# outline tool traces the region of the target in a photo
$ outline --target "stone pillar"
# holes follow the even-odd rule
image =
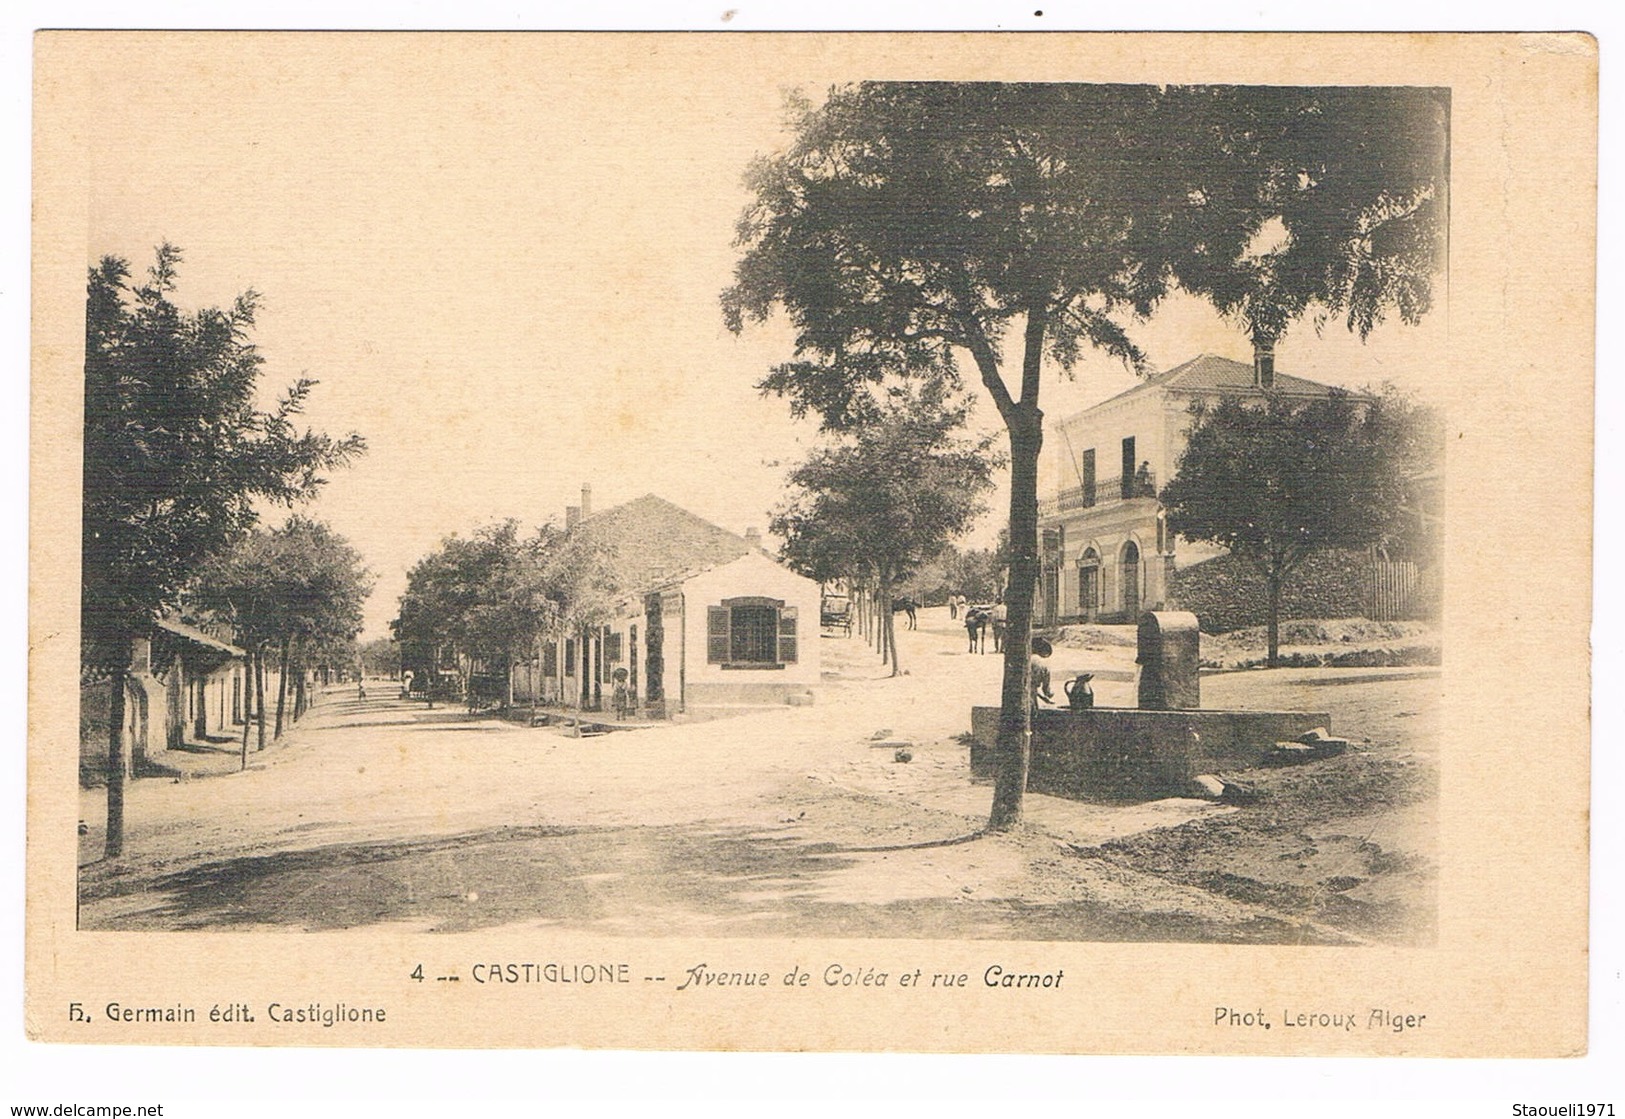
[[[1192,613],[1176,611],[1154,611],[1144,613],[1139,620],[1137,662],[1140,666],[1138,708],[1150,710],[1195,709],[1200,707],[1199,654],[1200,634],[1197,617]]]

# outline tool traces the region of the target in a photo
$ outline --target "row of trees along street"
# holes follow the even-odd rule
[[[246,547],[262,506],[293,506],[314,496],[329,473],[363,453],[366,444],[357,433],[338,438],[295,426],[316,381],[297,379],[267,412],[255,404],[264,359],[250,340],[259,296],[249,290],[228,307],[183,311],[173,301],[181,252],[164,243],[144,282],[132,285],[127,261],[109,255],[89,272],[86,315],[81,628],[83,671],[109,679],[106,856],[120,856],[124,841],[125,697],[134,643],[183,598],[217,593],[202,582],[205,571],[227,567],[235,548]],[[326,543],[303,558],[346,568],[303,584],[309,595],[342,588],[340,602],[270,598],[295,593],[277,582],[289,572],[266,573],[265,601],[214,599],[263,668],[263,649],[276,641],[287,665],[291,650],[334,638],[360,617],[349,614],[346,595],[360,590],[366,579],[342,541],[307,521],[284,529],[278,541],[296,551],[320,537]]]
[[[364,604],[374,585],[357,552],[322,523],[294,515],[279,529],[252,529],[227,552],[210,558],[196,575],[193,601],[232,621],[238,645],[248,652],[255,718],[244,722],[241,759],[246,768],[251,725],[257,726],[257,747],[263,751],[266,739],[265,660],[267,651],[274,651],[279,666],[273,739],[283,734],[291,676],[294,691],[290,721],[299,719],[307,709],[306,678],[310,672],[355,662],[354,640],[362,628]]]
[[[936,377],[911,386],[893,386],[883,399],[864,403],[872,411],[789,473],[790,495],[769,521],[772,531],[784,538],[782,553],[790,567],[822,583],[843,582],[873,604],[874,640],[895,677],[901,670],[894,633],[893,596],[903,583],[969,528],[986,509],[984,500],[997,462],[990,436],[975,440],[956,436],[970,411],[967,401],[952,399],[947,381]]]
[[[755,160],[746,175],[753,198],[738,222],[735,284],[722,295],[725,321],[735,332],[782,309],[795,331],[794,354],[759,383],[832,433],[852,432],[884,412],[893,385],[925,379],[956,387],[966,357],[1005,425],[1010,465],[1008,629],[990,830],[1008,829],[1020,819],[1030,753],[1029,650],[1038,567],[1037,479],[1043,427],[1040,393],[1046,364],[1066,371],[1092,346],[1146,373],[1149,365],[1125,322],[1142,321],[1176,288],[1204,299],[1245,332],[1258,353],[1269,354],[1294,323],[1339,318],[1363,339],[1390,314],[1414,324],[1429,310],[1442,255],[1448,94],[1430,89],[862,83],[833,88],[821,106],[792,102],[793,136],[785,152]]]
[[[903,584],[902,593],[919,601],[924,605],[942,605],[952,594],[963,593],[971,603],[990,603],[1003,587],[1008,548],[1007,533],[1001,530],[999,544],[992,548],[962,547],[952,541],[936,556],[926,561]]]
[[[435,697],[443,650],[450,651],[457,676],[456,693],[472,701],[475,666],[499,664],[506,679],[504,705],[513,707],[513,666],[533,660],[541,643],[560,637],[585,639],[611,621],[618,594],[611,559],[603,547],[580,533],[564,533],[547,524],[523,536],[517,521],[512,519],[477,529],[469,538],[452,536],[413,566],[392,627],[403,664],[423,680],[430,701]]]

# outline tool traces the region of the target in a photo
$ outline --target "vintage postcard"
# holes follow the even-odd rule
[[[61,33],[36,36],[26,1016],[32,1038],[70,1043],[1378,1056],[1573,1056],[1586,1053],[1591,533],[1597,50],[1586,35]]]

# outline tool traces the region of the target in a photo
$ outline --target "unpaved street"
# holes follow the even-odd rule
[[[1032,794],[1026,826],[1012,835],[980,837],[992,790],[970,782],[965,732],[972,702],[996,703],[1000,658],[966,654],[963,634],[942,610],[928,610],[918,632],[899,631],[907,675],[889,680],[859,637],[822,640],[826,680],[817,704],[585,738],[391,698],[381,682],[368,700],[334,689],[284,742],[252,758],[248,771],[182,780],[144,779],[129,788],[127,855],[117,866],[99,862],[101,790],[84,792],[81,925],[101,929],[329,929],[365,927],[459,930],[519,924],[641,935],[788,935],[1265,941],[1425,941],[1431,937],[1436,670],[1281,670],[1204,678],[1205,706],[1294,706],[1332,711],[1336,731],[1358,741],[1350,754],[1306,767],[1248,774],[1267,795],[1245,809],[1180,798],[1132,806],[1084,804]],[[1056,679],[1089,668],[1102,704],[1132,704],[1133,645],[1125,641],[1056,651]],[[917,743],[908,764],[871,744],[879,730]]]

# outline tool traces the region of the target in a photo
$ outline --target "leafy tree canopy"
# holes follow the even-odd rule
[[[1195,422],[1174,476],[1161,493],[1170,529],[1190,539],[1213,542],[1252,562],[1265,578],[1269,596],[1270,660],[1276,658],[1279,593],[1284,581],[1312,552],[1332,548],[1358,548],[1376,544],[1408,530],[1407,497],[1425,438],[1417,434],[1416,416],[1395,397],[1356,396],[1338,391],[1326,399],[1306,403],[1272,395],[1263,404],[1225,397],[1213,406],[1194,406]]]
[[[315,381],[304,377],[294,382],[269,412],[254,404],[263,361],[250,338],[259,296],[249,290],[228,308],[184,312],[173,301],[181,252],[167,244],[160,246],[146,282],[131,287],[127,262],[107,256],[89,274],[86,320],[82,617],[87,659],[117,667],[127,662],[129,642],[187,584],[208,556],[223,553],[256,521],[256,502],[290,505],[313,496],[328,472],[361,454],[366,444],[356,433],[338,439],[296,426]]]
[[[1172,276],[1183,288],[1208,299],[1258,345],[1271,348],[1298,319],[1310,314],[1318,327],[1335,316],[1363,338],[1391,313],[1414,325],[1432,306],[1434,277],[1442,271],[1447,185],[1448,90],[1409,87],[1314,88],[1308,87],[1171,87],[1163,93],[1165,116],[1180,153],[1177,161],[1185,202],[1173,227]]]
[[[984,496],[991,487],[995,457],[990,452],[991,437],[974,440],[955,436],[965,419],[968,403],[952,399],[942,381],[934,380],[912,389],[892,388],[889,407],[839,441],[819,449],[789,474],[791,496],[774,514],[770,528],[786,540],[782,554],[791,567],[822,582],[844,579],[872,583],[886,602],[899,583],[938,555],[985,510]],[[890,650],[896,666],[895,644]]]
[[[268,531],[254,529],[228,552],[205,563],[196,577],[193,601],[233,620],[240,641],[249,647],[281,642],[306,651],[348,646],[361,631],[364,605],[375,580],[350,544],[322,522],[294,515],[283,525]]]

